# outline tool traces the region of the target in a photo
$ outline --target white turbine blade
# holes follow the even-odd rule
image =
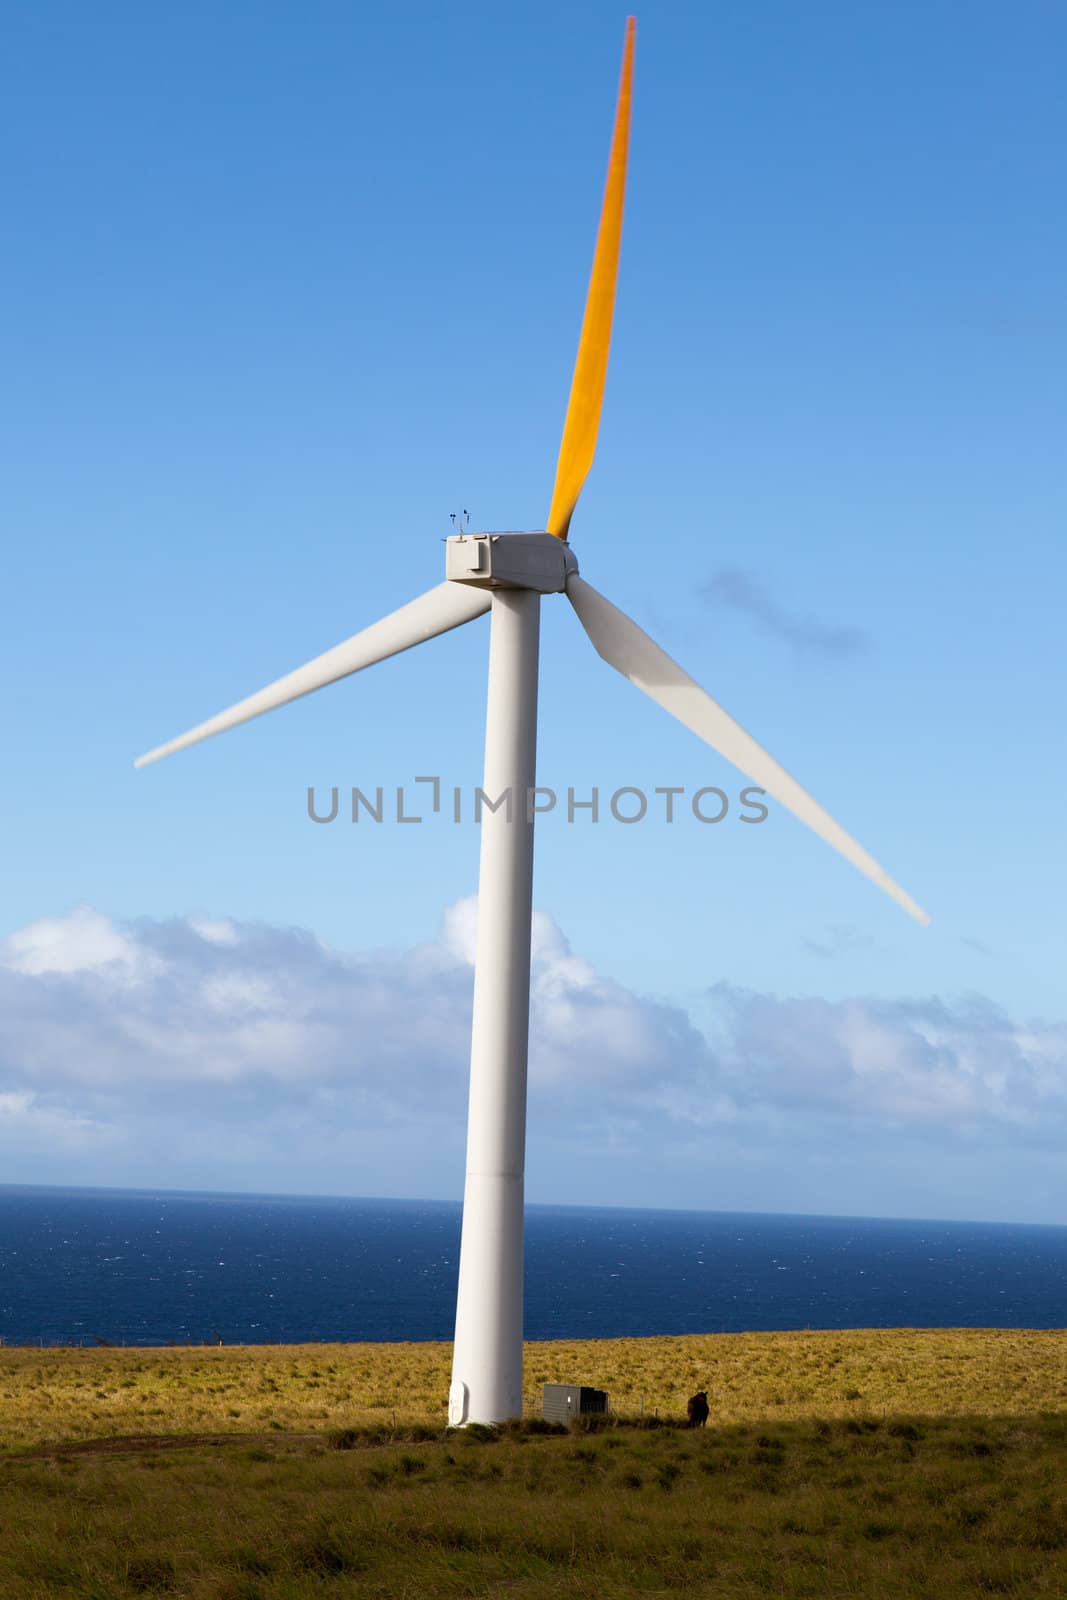
[[[929,924],[929,917],[885,871],[749,734],[627,616],[576,574],[568,580],[567,594],[593,644],[601,657],[800,819],[923,925]]]
[[[134,766],[141,767],[237,725],[465,623],[490,609],[491,601],[489,590],[446,581],[282,678],[166,744],[161,745],[137,759]]]

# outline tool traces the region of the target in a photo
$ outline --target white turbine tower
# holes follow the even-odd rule
[[[140,767],[491,612],[484,791],[491,800],[510,799],[482,815],[467,1156],[449,1422],[495,1423],[522,1413],[523,1198],[530,966],[533,821],[528,802],[535,784],[539,611],[542,594],[565,593],[600,656],[797,816],[920,922],[929,921],[924,912],[797,782],[639,627],[578,575],[578,564],[567,540],[571,517],[593,458],[605,381],[622,221],[631,93],[634,19],[627,28],[608,172],[591,277],[546,532],[458,533],[446,540],[446,581],[312,661],[138,760]]]

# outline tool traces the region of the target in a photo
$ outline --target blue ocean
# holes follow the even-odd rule
[[[459,1203],[171,1192],[76,1190],[0,1186],[0,1339],[9,1344],[166,1343],[444,1340],[452,1337],[460,1222]],[[535,1339],[783,1329],[898,1326],[1061,1327],[1067,1324],[1067,1227],[803,1216],[530,1206],[526,1218],[526,1336]]]

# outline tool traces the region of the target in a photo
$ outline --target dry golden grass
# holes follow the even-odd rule
[[[621,1415],[682,1416],[688,1394],[706,1387],[715,1424],[859,1416],[1020,1416],[1067,1409],[1067,1330],[902,1330],[785,1332],[533,1343],[526,1345],[526,1415],[539,1415],[542,1383],[553,1381],[584,1383],[608,1390],[612,1408]],[[66,1349],[0,1348],[0,1449],[123,1434],[321,1432],[346,1426],[443,1423],[452,1346],[444,1343],[403,1344]]]
[[[984,1594],[1047,1600],[1067,1595],[1067,1419],[1061,1416],[768,1423],[687,1431],[618,1426],[597,1435],[544,1437],[509,1429],[500,1437],[471,1433],[339,1450],[275,1433],[264,1443],[118,1453],[102,1447],[0,1459],[0,1597],[4,1600],[126,1600],[145,1595],[174,1600],[638,1600],[675,1595],[684,1600],[973,1600]]]

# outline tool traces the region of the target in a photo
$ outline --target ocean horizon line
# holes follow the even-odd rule
[[[681,1217],[787,1219],[793,1221],[864,1222],[970,1228],[979,1227],[1066,1230],[1067,1223],[971,1217],[904,1216],[882,1213],[788,1211],[667,1206],[624,1206],[593,1202],[526,1200],[526,1211],[575,1213],[590,1215],[676,1216]],[[437,1207],[459,1211],[463,1199],[451,1197],[367,1195],[278,1190],[187,1189],[162,1186],[0,1183],[0,1196],[9,1193],[95,1196],[196,1200],[232,1200],[325,1203],[335,1202],[384,1206]]]

